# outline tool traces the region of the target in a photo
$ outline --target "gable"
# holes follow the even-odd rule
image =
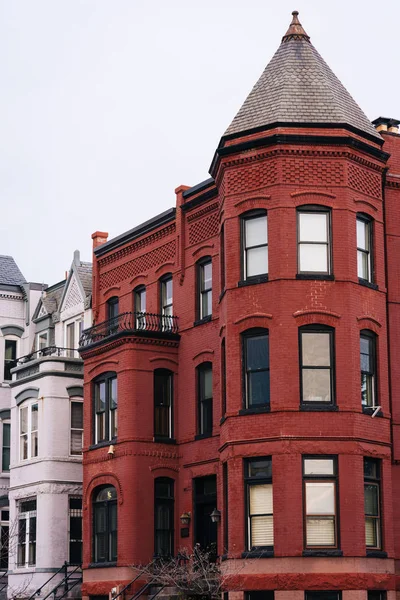
[[[61,308],[61,312],[69,310],[81,304],[84,300],[79,283],[78,282],[75,273],[72,274],[67,284],[67,288],[65,292]]]

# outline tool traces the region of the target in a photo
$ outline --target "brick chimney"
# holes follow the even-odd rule
[[[99,246],[107,242],[109,233],[97,231],[92,234],[93,246],[93,250]]]
[[[380,117],[372,121],[372,122],[378,132],[388,132],[390,133],[399,134],[399,127],[400,121],[392,118]]]

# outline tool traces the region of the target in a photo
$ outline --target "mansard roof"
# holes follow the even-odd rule
[[[13,257],[4,255],[0,255],[0,284],[6,285],[10,285],[19,286],[27,282],[18,267]]]
[[[364,113],[311,43],[309,38],[298,20],[298,13],[294,10],[292,22],[279,47],[223,136],[233,136],[256,129],[262,129],[277,123],[284,124],[291,123],[302,124],[331,124],[337,126],[349,126],[382,142],[381,137]]]

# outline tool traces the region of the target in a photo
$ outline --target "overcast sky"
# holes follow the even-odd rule
[[[300,10],[300,20],[315,46],[371,120],[381,115],[400,119],[398,0],[246,0],[0,0],[0,241],[0,253],[13,255],[27,280],[52,284],[62,279],[77,247],[83,260],[91,260],[91,234],[96,230],[108,231],[111,238],[176,204],[174,190],[180,184],[193,185],[207,178],[212,156],[221,136],[277,48],[290,23],[292,10]]]

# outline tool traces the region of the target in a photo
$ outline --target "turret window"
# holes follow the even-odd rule
[[[371,283],[373,282],[372,271],[372,224],[371,220],[364,216],[358,215],[357,218],[357,266],[358,278]]]
[[[298,274],[317,274],[326,275],[331,273],[330,224],[330,212],[327,210],[314,208],[306,209],[304,208],[298,211]]]
[[[331,328],[320,325],[311,325],[300,328],[301,392],[301,402],[310,406],[317,404],[327,405],[334,403],[334,362],[333,358],[334,338],[334,332]]]
[[[268,274],[268,243],[267,214],[263,211],[256,211],[258,212],[247,214],[242,219],[242,253],[243,257],[242,268],[242,279],[246,280]]]

